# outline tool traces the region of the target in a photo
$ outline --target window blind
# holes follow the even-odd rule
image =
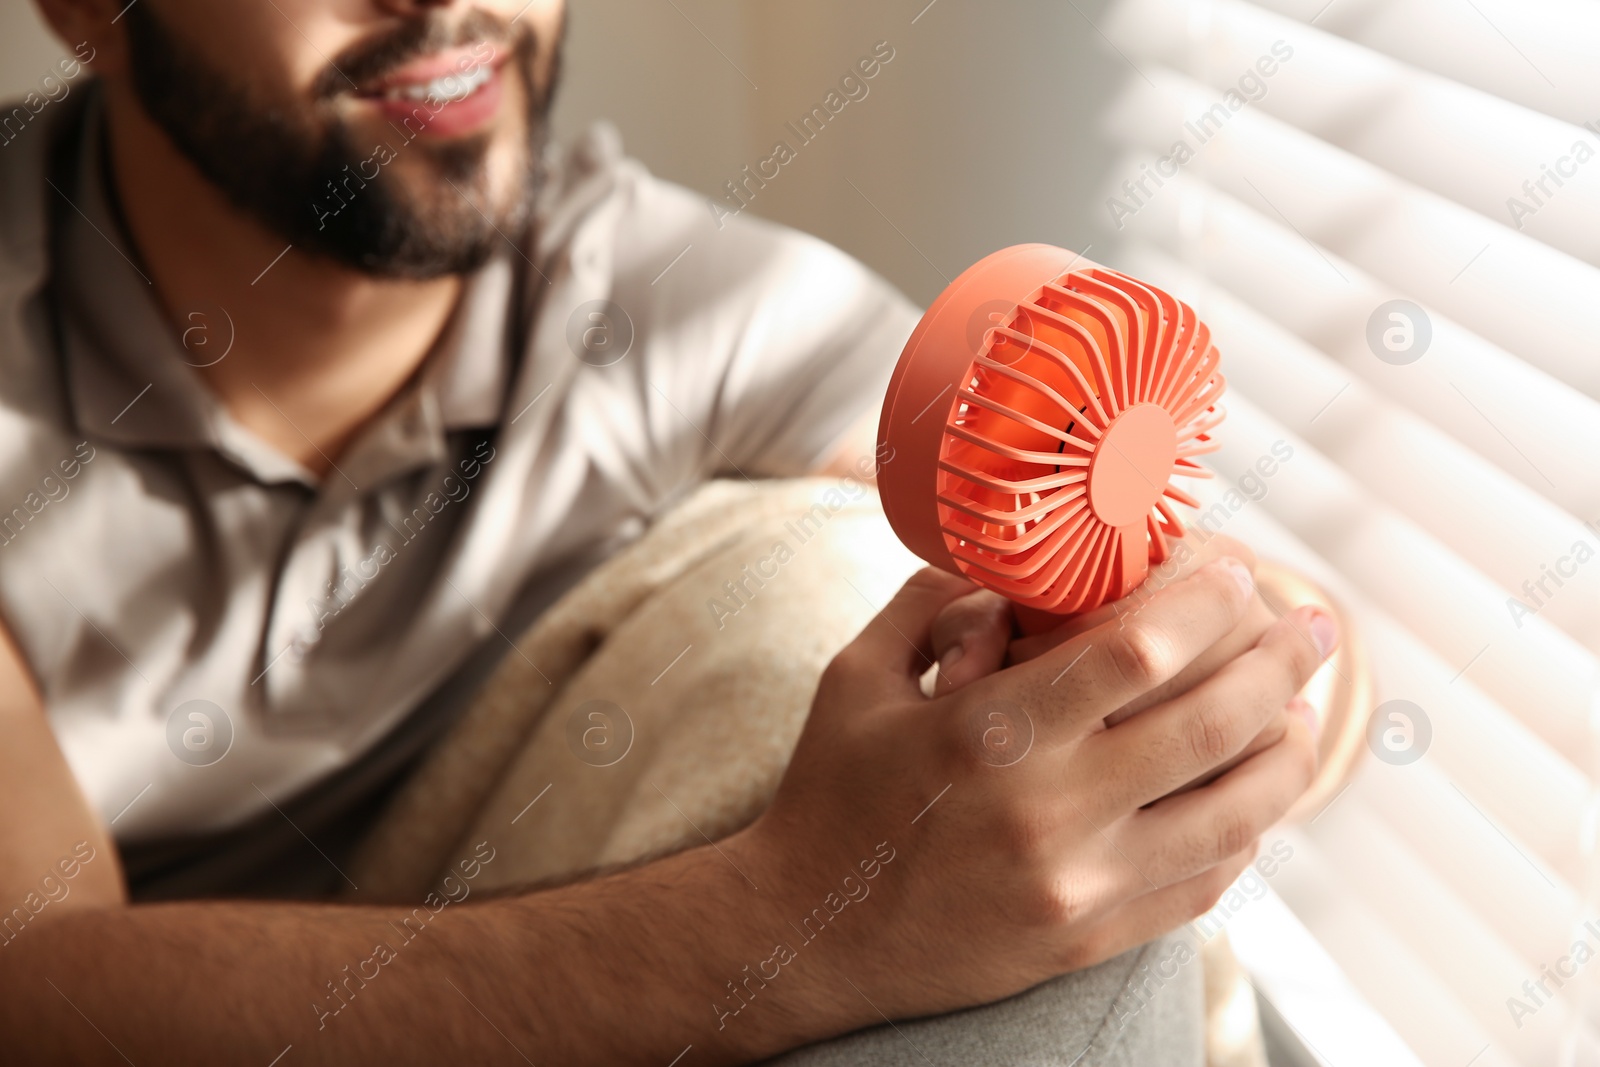
[[[1302,855],[1277,877],[1276,890],[1374,1008],[1425,1063],[1542,1066],[1600,1054],[1600,884],[1592,855],[1600,651],[1600,130],[1600,4],[1569,0],[1121,0],[1098,26],[1127,65],[1127,82],[1105,114],[1106,131],[1121,151],[1108,180],[1104,215],[1119,244],[1111,262],[1184,295],[1212,326],[1230,388],[1207,505],[1232,487],[1252,498],[1223,529],[1321,579],[1356,615],[1373,659],[1379,709],[1408,700],[1425,720],[1396,755],[1379,741],[1350,787],[1294,836]],[[1243,476],[1281,440],[1294,455],[1267,481]]]

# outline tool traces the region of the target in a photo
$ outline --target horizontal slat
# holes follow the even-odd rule
[[[1200,288],[1189,273],[1160,253],[1136,252],[1127,264],[1138,274],[1200,298],[1200,309],[1224,355],[1224,365],[1233,394],[1246,396],[1277,423],[1303,437],[1368,490],[1421,527],[1501,587],[1497,597],[1479,602],[1507,624],[1504,635],[1516,638],[1527,622],[1508,605],[1512,595],[1600,653],[1591,636],[1600,636],[1600,528],[1587,527],[1420,416],[1385,397],[1359,378],[1226,292],[1212,287]],[[1575,454],[1600,454],[1600,414],[1591,423],[1562,427]],[[1534,652],[1538,673],[1575,667],[1574,649],[1566,649],[1544,663]],[[1582,543],[1596,554],[1581,565],[1573,546]],[[1546,577],[1553,565],[1576,572],[1570,577]],[[1513,684],[1524,691],[1541,688],[1526,676]],[[1446,655],[1475,653],[1480,646],[1440,650]],[[1516,641],[1519,657],[1531,654]],[[1226,444],[1226,423],[1218,438]]]
[[[1257,882],[1248,905],[1231,913],[1226,926],[1230,945],[1255,986],[1325,1062],[1336,1064],[1380,1063],[1387,1067],[1423,1067],[1378,1009],[1371,1004],[1283,900],[1271,887],[1266,890],[1262,893]],[[1314,848],[1300,833],[1291,830],[1283,835],[1284,843],[1295,850],[1288,862]]]
[[[1435,311],[1429,313],[1432,338],[1425,355],[1411,364],[1395,366],[1378,358],[1367,341],[1368,322],[1381,305],[1400,294],[1332,251],[1311,245],[1302,233],[1222,192],[1180,177],[1176,196],[1156,199],[1127,223],[1128,238],[1149,241],[1347,368],[1567,511],[1575,519],[1600,516],[1600,469],[1583,450],[1600,425],[1600,404]]]
[[[1353,611],[1373,653],[1380,700],[1397,694],[1416,699],[1431,712],[1435,738],[1423,762],[1396,769],[1369,761],[1350,790],[1314,821],[1312,832],[1350,800],[1365,804],[1408,842],[1428,841],[1433,850],[1418,848],[1415,855],[1481,919],[1528,957],[1560,944],[1560,924],[1574,913],[1574,897],[1565,880],[1583,877],[1577,834],[1587,793],[1579,773],[1554,752],[1532,740],[1505,712],[1475,693],[1465,677],[1452,680],[1450,669],[1349,582],[1363,576],[1336,553],[1321,553],[1281,525],[1263,504],[1283,501],[1281,478],[1305,458],[1298,443],[1295,455],[1274,476],[1266,498],[1234,511],[1224,530],[1254,545],[1263,556],[1287,561],[1323,583]],[[1429,1051],[1449,1047],[1448,1035],[1461,1033],[1460,1004],[1450,997],[1446,1008],[1436,1001],[1440,978],[1412,971],[1424,963],[1388,940],[1396,935],[1356,902],[1356,888],[1343,880],[1362,877],[1360,864],[1341,854],[1332,867],[1309,880],[1304,866],[1278,888],[1363,991],[1428,1062],[1444,1062]],[[1226,473],[1243,465],[1226,450],[1210,459],[1224,476],[1200,486],[1208,506],[1227,491]],[[1279,437],[1277,427],[1249,435],[1242,456]],[[1233,432],[1252,421],[1236,408],[1227,424]],[[1580,713],[1565,717],[1580,737],[1586,716]],[[1284,509],[1295,516],[1313,508],[1291,501]],[[1513,849],[1549,866],[1544,875]],[[1535,1056],[1517,1060],[1532,1067],[1552,1061]],[[1589,751],[1586,736],[1571,752],[1576,758]],[[1385,547],[1371,544],[1366,550],[1381,558]],[[1498,1062],[1493,1048],[1477,1062]],[[1483,1050],[1485,1037],[1467,1055]]]
[[[1208,85],[1206,109],[1246,78],[1244,95],[1258,96],[1242,113],[1264,113],[1411,183],[1470,209],[1485,219],[1510,226],[1592,264],[1600,262],[1600,134],[1580,123],[1600,119],[1600,112],[1570,123],[1418,69],[1321,30],[1237,0],[1208,2],[1204,23],[1172,17],[1185,0],[1130,0],[1112,25],[1130,27],[1116,36],[1120,46],[1146,69],[1165,65]],[[1276,42],[1280,55],[1292,52],[1269,77],[1248,81],[1258,59],[1279,60],[1272,50]],[[1544,168],[1558,165],[1569,174],[1546,178]],[[1507,201],[1514,196],[1526,206],[1513,213]]]
[[[1333,5],[1324,0],[1256,0],[1257,5],[1314,25],[1362,46],[1574,124],[1595,119],[1594,104],[1600,97],[1600,7],[1591,0],[1474,0],[1470,4],[1452,0],[1343,0]]]
[[[1517,849],[1528,857],[1527,867],[1507,867],[1504,872],[1528,901],[1571,904],[1573,888],[1586,876],[1578,846],[1585,809],[1590,799],[1589,781],[1570,760],[1584,758],[1586,752],[1559,752],[1540,741],[1512,716],[1461,677],[1451,682],[1451,667],[1429,653],[1413,635],[1381,618],[1368,619],[1365,635],[1372,644],[1374,669],[1379,681],[1378,700],[1407,699],[1422,708],[1431,722],[1432,738],[1426,758],[1477,806],[1483,817],[1515,841]],[[1452,840],[1463,871],[1486,854],[1483,848]],[[1478,842],[1495,846],[1486,853],[1508,863],[1515,854],[1502,849],[1503,841],[1489,835],[1487,822]],[[1393,819],[1424,828],[1428,823],[1415,812],[1396,811]]]
[[[1442,762],[1426,758],[1413,765],[1389,766],[1373,759],[1362,769],[1358,808],[1375,814],[1412,855],[1412,862],[1423,865],[1483,922],[1493,926],[1506,944],[1532,972],[1568,951],[1573,926],[1580,914],[1577,894],[1563,881],[1551,887],[1475,806],[1478,800],[1462,792]],[[1329,817],[1317,822],[1318,837],[1348,824],[1334,818],[1332,808]],[[1360,863],[1383,863],[1380,856]]]
[[[1200,490],[1229,532],[1305,569],[1343,599],[1369,643],[1379,701],[1403,697],[1422,706],[1434,729],[1422,761],[1401,767],[1370,759],[1350,788],[1309,827],[1309,857],[1278,880],[1285,898],[1426,1062],[1549,1064],[1577,1045],[1595,1051],[1600,971],[1566,990],[1592,1006],[1587,1027],[1559,1000],[1519,1024],[1506,1002],[1570,949],[1581,906],[1600,913],[1593,849],[1581,847],[1593,798],[1600,635],[1600,366],[1593,323],[1600,300],[1600,87],[1600,5],[1563,0],[1261,0],[1120,0],[1105,27],[1134,70],[1103,125],[1128,154],[1111,171],[1107,219],[1119,232],[1121,266],[1189,298],[1213,328],[1232,387],[1213,468],[1238,476],[1282,440],[1295,455],[1248,484],[1257,499],[1241,506],[1223,481]],[[1399,297],[1424,305],[1432,337],[1426,355],[1400,366],[1383,360],[1367,340],[1384,304]]]
[[[1357,797],[1348,797],[1311,828],[1311,835],[1330,865],[1340,870],[1345,885],[1370,909],[1385,916],[1385,926],[1448,989],[1490,1041],[1524,1064],[1554,1064],[1565,1029],[1573,1023],[1573,1010],[1563,1001],[1549,1002],[1519,1028],[1504,1005],[1508,997],[1521,994],[1521,982],[1538,973],[1539,962],[1524,959],[1503,942],[1489,922],[1465,906],[1457,896],[1461,886],[1440,876],[1419,861],[1413,850],[1386,825],[1386,817],[1370,810]],[[1464,815],[1451,814],[1434,829],[1439,834],[1470,834],[1470,812]],[[1487,864],[1499,861],[1499,856],[1486,851],[1479,862]],[[1420,766],[1405,769],[1415,775]]]
[[[1489,1035],[1426,961],[1419,957],[1391,927],[1389,911],[1369,905],[1339,861],[1322,855],[1320,843],[1304,836],[1295,840],[1295,857],[1274,876],[1273,887],[1370,1002],[1379,1010],[1424,1063],[1432,1065],[1464,1065],[1479,1057],[1471,1066],[1516,1067],[1518,1062],[1490,1043]],[[1365,1059],[1330,1059],[1322,1061],[1343,1067],[1347,1064],[1368,1067]]]
[[[1173,163],[1175,136],[1194,143],[1192,116],[1212,103],[1214,92],[1157,69],[1151,85],[1135,79],[1106,118],[1107,135],[1150,153],[1146,159],[1124,163],[1107,194],[1106,217],[1115,224],[1148,222],[1147,216],[1171,215],[1182,185],[1199,178],[1286,229],[1301,242],[1314,241],[1331,255],[1317,264],[1329,287],[1346,285],[1345,260],[1382,283],[1380,298],[1364,309],[1369,315],[1377,303],[1402,294],[1449,318],[1592,397],[1600,398],[1600,363],[1595,360],[1588,309],[1600,302],[1600,269],[1507,224],[1506,219],[1485,217],[1251,107],[1237,113],[1180,169]],[[1600,226],[1599,194],[1582,224]],[[1600,150],[1598,146],[1593,179],[1600,188]],[[1578,224],[1562,221],[1558,232],[1572,234]]]
[[[1413,573],[1433,561],[1407,554],[1407,525],[1375,502],[1352,509],[1350,497],[1335,501],[1326,484],[1336,479],[1336,469],[1299,442],[1294,457],[1273,477],[1266,497],[1235,512],[1222,531],[1253,545],[1260,554],[1303,565],[1308,555],[1316,561],[1308,574],[1325,582],[1353,613],[1371,658],[1380,700],[1402,698],[1418,704],[1431,721],[1433,736],[1429,756],[1478,803],[1484,812],[1562,879],[1577,885],[1584,879],[1577,840],[1589,789],[1585,773],[1570,760],[1588,758],[1587,716],[1594,662],[1586,664],[1571,704],[1557,709],[1519,699],[1511,708],[1496,703],[1473,684],[1475,664],[1466,671],[1439,658],[1426,644],[1426,637],[1397,622],[1392,609],[1414,613],[1413,604],[1438,605],[1450,587],[1449,578],[1417,581]],[[1244,433],[1249,415],[1236,409],[1230,418],[1235,434],[1249,438],[1238,455],[1249,455],[1274,433]],[[1448,600],[1423,616],[1431,626],[1447,625],[1454,614]],[[1316,500],[1328,501],[1343,520],[1336,526],[1318,521]],[[1218,481],[1201,484],[1197,493],[1208,507],[1226,490]],[[1232,445],[1211,459],[1223,475],[1244,465],[1229,455]],[[1557,744],[1539,735],[1556,734]]]

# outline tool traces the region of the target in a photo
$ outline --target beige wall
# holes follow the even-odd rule
[[[854,253],[924,303],[975,258],[1006,244],[1039,240],[1081,248],[1097,238],[1094,207],[1111,155],[1095,123],[1126,69],[1100,51],[1098,34],[1064,0],[939,0],[911,24],[927,0],[741,0],[576,0],[573,6],[567,78],[558,113],[564,128],[604,115],[619,125],[626,145],[658,173],[711,195],[746,166],[768,157],[777,138],[792,142],[784,124],[805,112],[878,40],[890,41],[896,56],[870,84],[867,97],[851,104],[754,199],[752,211],[813,232]],[[1099,18],[1104,0],[1074,0],[1084,14]]]
[[[9,98],[20,95],[36,87],[40,78],[51,72],[57,60],[69,52],[47,32],[37,15],[32,0],[0,0],[0,98]]]
[[[798,153],[756,197],[750,211],[811,231],[854,253],[924,303],[973,259],[1006,244],[1039,239],[1080,249],[1095,238],[1092,207],[1110,155],[1095,126],[1101,108],[1125,74],[1078,11],[1099,18],[1105,0],[939,0],[923,12],[924,0],[573,0],[565,81],[556,106],[558,137],[602,116],[617,124],[630,151],[658,173],[709,195],[769,154],[781,138]],[[35,85],[64,50],[40,28],[30,0],[5,0],[0,7],[0,93],[13,96]],[[802,147],[784,125],[810,109],[879,40],[888,40],[896,55],[868,85],[866,98],[849,103],[814,142]]]

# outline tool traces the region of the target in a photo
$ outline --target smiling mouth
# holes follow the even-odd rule
[[[474,94],[493,78],[494,70],[487,65],[482,65],[465,74],[452,73],[435,78],[428,82],[394,86],[376,95],[388,100],[433,103],[450,103],[462,101]]]
[[[470,48],[453,48],[409,63],[370,86],[363,86],[357,93],[361,98],[395,104],[422,103],[436,105],[459,103],[478,93],[494,79],[505,58],[504,53],[484,41]],[[478,54],[485,46],[491,50],[488,59],[481,58]]]

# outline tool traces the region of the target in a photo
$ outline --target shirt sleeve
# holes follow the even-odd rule
[[[899,354],[919,319],[919,312],[902,294],[850,256],[820,241],[790,231],[779,235],[778,269],[752,311],[745,331],[729,358],[713,422],[729,460],[751,472],[771,476],[792,476],[815,470],[837,450],[844,436],[867,413],[879,410]]]
[[[749,214],[725,218],[689,191],[649,178],[633,207],[649,237],[635,243],[666,268],[633,303],[649,307],[652,324],[642,363],[646,386],[671,410],[653,424],[693,429],[659,442],[663,459],[693,448],[701,476],[785,477],[813,472],[837,450],[847,432],[881,403],[898,356],[919,318],[919,309],[889,283],[847,254],[821,240]],[[618,272],[644,277],[649,269]]]

